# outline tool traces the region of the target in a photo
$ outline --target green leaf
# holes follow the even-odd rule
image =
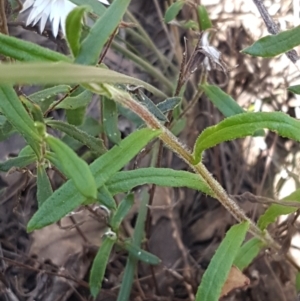
[[[40,64],[29,63],[0,64],[0,83],[5,83],[16,84],[20,83],[25,84],[80,84],[93,83],[130,84],[144,87],[146,89],[155,95],[161,97],[166,98],[165,94],[159,90],[145,82],[135,78],[107,69],[90,66],[84,66],[73,64],[69,64],[62,62],[55,63],[38,63]]]
[[[68,123],[75,126],[79,126],[83,124],[86,113],[86,107],[81,107],[79,108],[70,110],[66,110],[66,115]]]
[[[85,90],[85,91],[75,96],[70,96],[65,99],[55,107],[58,109],[61,109],[72,110],[84,107],[88,107],[87,106],[92,100],[93,93],[91,91]]]
[[[132,207],[134,203],[134,195],[132,194],[128,194],[121,202],[117,208],[116,212],[113,215],[110,221],[110,224],[113,230],[114,231],[118,231],[119,228],[121,223]]]
[[[204,130],[197,139],[194,148],[194,154],[195,164],[200,163],[202,152],[206,149],[210,148],[222,142],[244,137],[255,134],[254,133],[258,130],[266,128],[277,133],[283,137],[292,139],[296,141],[300,141],[300,121],[297,120],[281,112],[260,112],[252,113],[234,115],[224,120],[215,126],[209,127]]]
[[[161,113],[165,113],[172,110],[176,109],[182,98],[178,97],[171,97],[173,98],[168,98],[164,101],[157,104],[157,108],[159,109]],[[117,104],[118,110],[121,114],[134,123],[137,128],[141,127],[144,123],[144,121],[137,115],[130,110],[124,107]],[[180,125],[180,129],[185,127]]]
[[[71,88],[69,85],[59,85],[53,87],[44,89],[32,94],[28,96],[29,99],[34,102],[39,104],[48,99],[61,93],[65,93],[63,94],[69,93],[69,92]]]
[[[130,171],[122,171],[117,173],[111,177],[107,183],[107,188],[113,195],[124,192],[127,192],[133,189],[134,187],[146,184],[154,184],[159,186],[174,187],[186,187],[204,192],[206,194],[214,196],[209,188],[200,177],[199,175],[185,171],[179,171],[171,169],[165,168],[150,168],[143,168],[137,169]]]
[[[128,241],[126,241],[124,245],[125,248],[129,253],[131,255],[138,260],[142,261],[148,264],[154,265],[158,265],[161,261],[158,257],[140,248]]]
[[[185,117],[183,117],[181,118],[174,123],[171,129],[172,133],[176,136],[177,136],[183,131],[186,126],[187,122],[187,118]]]
[[[24,156],[33,155],[35,154],[32,148],[28,145],[27,145],[22,149],[21,149],[18,155],[18,157]]]
[[[233,264],[241,271],[248,267],[251,264],[255,257],[257,257],[260,252],[265,246],[265,245],[260,239],[256,238],[252,238],[241,246],[235,259]]]
[[[298,94],[299,96],[300,92],[300,85],[294,85],[296,86],[292,86],[288,87],[288,91],[293,92],[291,93]]]
[[[243,53],[249,54],[253,56],[266,57],[273,57],[286,52],[292,49],[300,44],[300,26],[295,27],[295,28],[281,32],[276,35],[269,35],[260,39],[250,46],[246,48],[241,51]]]
[[[105,206],[109,209],[114,210],[117,208],[116,203],[112,195],[108,189],[107,188],[105,184],[98,189],[98,194],[97,201],[101,204]]]
[[[113,2],[100,18],[96,22],[91,29],[87,37],[83,41],[78,55],[75,62],[79,64],[92,65],[96,64],[103,47],[110,36],[118,26],[131,0],[114,0]]]
[[[88,198],[96,199],[97,195],[97,189],[96,185],[95,180],[89,167],[87,163],[79,157],[78,157],[76,153],[64,143],[60,140],[52,136],[48,135],[44,138],[50,147],[56,155],[64,172],[73,182],[75,186],[82,195]]]
[[[157,108],[163,113],[165,113],[174,110],[181,102],[182,98],[180,97],[172,97],[164,100],[164,101],[157,104]]]
[[[244,113],[245,113],[245,110],[239,106],[235,100],[230,96],[224,92],[218,87],[213,85],[203,84],[201,87],[206,95],[219,110],[225,117],[229,117],[237,114]]]
[[[130,295],[133,282],[134,275],[136,270],[138,260],[131,253],[127,258],[126,266],[122,280],[121,287],[118,296],[117,301],[128,301]],[[141,200],[136,223],[133,236],[132,243],[135,247],[140,248],[141,243],[144,237],[144,233],[145,225],[147,214],[148,207],[147,206],[149,202],[149,194],[144,190],[141,195]]]
[[[115,144],[119,144],[121,140],[121,134],[118,128],[118,116],[117,107],[116,103],[112,100],[105,97],[102,97],[103,118],[103,125],[104,131],[107,136],[111,142]]]
[[[5,140],[9,138],[16,130],[7,119],[5,116],[1,115],[0,116],[0,142]]]
[[[32,155],[26,155],[9,159],[8,160],[4,162],[0,162],[0,171],[7,172],[12,168],[15,167],[19,168],[23,168],[37,160],[37,158],[35,154],[30,154]]]
[[[18,97],[12,86],[6,85],[0,85],[0,108],[7,119],[16,129],[24,138],[27,142],[34,150],[38,157],[40,156],[40,145],[43,139],[40,137],[32,119],[29,116]]]
[[[123,167],[149,142],[154,138],[158,136],[161,132],[148,129],[143,129],[133,133],[121,141],[120,145],[114,147],[93,162],[90,166],[90,168],[95,179],[97,188],[100,188],[109,178]],[[51,197],[45,201],[29,222],[27,228],[29,232],[46,226],[56,222],[80,205],[87,201],[85,197],[78,193],[74,185],[73,181],[69,181],[55,191]]]
[[[140,102],[154,115],[157,119],[161,121],[166,122],[167,120],[166,116],[162,113],[158,107],[153,103],[151,99],[150,99],[141,91],[139,91],[139,97],[137,97]]]
[[[197,9],[198,13],[200,29],[202,31],[206,30],[210,28],[212,28],[212,24],[207,11],[204,5],[198,5]]]
[[[54,101],[56,95],[60,94],[61,93],[68,94],[71,89],[72,88],[68,85],[60,85],[44,89],[30,95],[26,97],[40,106],[41,110],[44,112],[48,109],[50,104]]]
[[[96,138],[83,131],[72,125],[61,121],[51,120],[47,120],[46,123],[49,126],[53,128],[63,132],[82,143],[82,144],[87,146],[90,150],[94,152],[98,155],[104,154],[106,152],[106,148],[104,145],[102,140],[98,138]]]
[[[36,121],[43,123],[44,121],[43,113],[42,112],[40,106],[33,102],[29,99],[28,99],[22,95],[18,97],[22,102],[26,108],[27,112],[29,112],[33,120]]]
[[[290,214],[295,212],[300,208],[286,206],[277,204],[272,204],[265,212],[263,215],[261,215],[258,221],[258,225],[261,230],[264,230],[270,224],[276,221],[276,220],[279,216],[284,215]],[[284,201],[291,201],[300,202],[300,189],[298,189],[292,193],[288,196],[281,200]]]
[[[91,9],[87,6],[77,6],[69,13],[66,19],[66,38],[67,40],[73,55],[75,58],[79,54],[80,46],[80,42],[82,27],[82,20],[85,12],[90,10]]]
[[[249,223],[244,222],[239,224],[232,226],[219,246],[202,278],[201,283],[198,289],[196,296],[196,301],[218,301],[220,296],[221,291],[224,284],[227,279],[230,270],[232,266],[233,262],[244,239],[249,227]]]
[[[71,59],[66,56],[61,54],[42,47],[30,42],[27,42],[20,39],[5,35],[0,33],[0,54],[13,58],[19,61],[30,62],[35,62],[40,61],[47,62],[45,61],[52,62],[59,62],[57,61],[71,62]]]
[[[54,153],[50,151],[46,151],[45,156],[46,159],[54,166],[63,174],[64,174],[64,171],[60,161],[55,153]],[[76,190],[77,192],[78,194],[78,190]]]
[[[164,19],[165,23],[168,23],[174,19],[178,14],[182,8],[185,3],[186,2],[181,0],[179,1],[178,1],[169,6],[165,14]]]
[[[79,6],[82,5],[87,5],[93,9],[93,12],[99,16],[103,15],[106,9],[104,5],[97,0],[68,0]]]
[[[78,129],[90,134],[90,135],[99,137],[99,136],[102,131],[102,125],[101,127],[99,121],[86,115],[84,119],[84,121],[82,125],[77,127]],[[67,135],[62,136],[62,141],[66,143],[69,146],[75,151],[79,150],[83,145],[77,140]],[[91,154],[95,156],[95,153]]]
[[[40,165],[37,168],[37,199],[39,207],[43,204],[43,202],[47,199],[52,195],[53,191],[51,184],[44,166]]]
[[[225,117],[229,117],[235,115],[243,113],[247,113],[244,109],[240,107],[232,97],[221,90],[219,87],[211,85],[203,84],[201,87],[206,95],[218,109]],[[255,136],[264,136],[265,134],[264,130],[258,130],[252,135]]]
[[[106,268],[106,267],[108,263],[109,257],[113,247],[116,241],[116,236],[110,235],[105,235],[105,238],[104,238],[95,258],[90,272],[89,283],[91,293],[94,298],[96,298],[100,291]]]

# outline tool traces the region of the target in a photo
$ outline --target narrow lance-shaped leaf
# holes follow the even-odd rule
[[[132,242],[133,246],[139,248],[144,237],[144,233],[145,225],[147,214],[148,207],[147,207],[149,200],[149,194],[144,190],[141,196],[141,200],[137,220],[135,226]],[[118,296],[117,301],[125,301],[129,300],[129,296],[131,291],[131,288],[133,283],[134,273],[135,273],[138,260],[131,254],[129,254],[126,265],[124,273],[120,290]]]
[[[58,139],[52,136],[48,135],[45,138],[46,141],[57,156],[60,163],[60,165],[63,169],[65,174],[73,181],[75,186],[82,195],[88,198],[96,199],[97,193],[97,189],[96,185],[95,180],[89,167],[87,163],[83,160],[70,148],[64,143]]]
[[[180,103],[182,99],[181,97],[172,97],[164,100],[164,101],[157,104],[157,108],[163,113],[174,110]]]
[[[66,110],[66,112],[67,122],[72,125],[77,126],[81,126],[83,123],[85,118],[86,112],[86,107],[82,107],[74,110]]]
[[[201,87],[207,96],[217,108],[225,117],[229,117],[235,115],[243,113],[246,113],[246,111],[238,105],[236,101],[229,95],[222,91],[219,87],[212,85],[203,84]],[[264,136],[265,132],[261,129],[262,130],[258,130],[252,135],[255,136]]]
[[[298,94],[299,96],[300,92],[300,85],[294,85],[296,86],[292,86],[288,87],[288,91],[293,92],[291,93]]]
[[[105,206],[109,209],[116,210],[117,206],[112,194],[110,192],[107,188],[106,185],[104,185],[98,189],[98,196],[97,198],[98,202]]]
[[[138,260],[142,261],[148,264],[155,265],[159,264],[161,261],[158,257],[132,244],[131,242],[127,241],[126,241],[124,245],[125,249],[129,252],[129,254]]]
[[[30,155],[34,155],[35,154],[32,148],[28,145],[27,145],[22,149],[21,149],[18,155],[18,157]]]
[[[187,187],[204,192],[206,194],[213,196],[213,193],[200,177],[199,175],[185,171],[179,171],[167,168],[140,168],[135,170],[127,171],[122,171],[117,173],[111,177],[107,183],[107,189],[114,195],[120,193],[129,191],[138,186],[148,184],[154,184],[159,186],[174,187]]]
[[[60,85],[44,89],[34,93],[28,96],[29,99],[34,102],[39,104],[49,98],[59,94],[62,93],[67,93],[70,91],[71,87],[68,85]]]
[[[134,198],[133,194],[128,194],[121,202],[112,217],[110,221],[110,224],[112,228],[114,231],[118,231],[119,228],[122,221],[128,213],[134,203]]]
[[[97,188],[100,188],[109,178],[123,167],[127,163],[149,142],[154,138],[158,136],[161,132],[148,129],[144,129],[137,131],[122,140],[119,146],[115,146],[106,153],[94,161],[90,166],[93,177],[94,176]],[[34,215],[27,226],[27,231],[32,231],[56,222],[80,205],[84,203],[86,199],[83,195],[78,193],[73,181],[68,181],[53,193],[51,197],[47,199]]]
[[[79,53],[75,61],[79,64],[92,65],[96,64],[103,47],[110,36],[118,26],[131,0],[115,0],[103,14],[96,22],[91,29],[88,35],[84,40],[81,45]]]
[[[26,84],[83,84],[92,83],[131,84],[143,87],[155,95],[165,98],[167,97],[164,93],[144,81],[107,69],[91,66],[84,66],[73,64],[69,64],[62,62],[58,62],[56,63],[38,63],[40,64],[29,63],[0,64],[0,83],[17,84],[19,83]]]
[[[93,12],[99,16],[103,15],[106,9],[104,5],[100,2],[97,0],[68,0],[79,6],[82,5],[87,5],[93,9]]]
[[[250,46],[242,50],[242,54],[243,53],[249,54],[253,56],[266,57],[273,57],[286,52],[292,49],[300,44],[300,26],[295,27],[295,28],[281,32],[276,35],[269,35],[260,39]]]
[[[70,89],[72,88],[68,85],[58,85],[53,87],[44,89],[30,95],[26,96],[29,99],[39,105],[42,112],[45,112],[53,102],[55,100],[55,96],[61,93],[69,93]]]
[[[89,281],[90,289],[91,293],[94,298],[99,294],[107,265],[111,251],[117,239],[115,233],[111,232],[107,232],[109,233],[106,233],[104,238],[95,258],[91,269]]]
[[[200,29],[201,31],[208,30],[206,29],[212,28],[212,24],[207,11],[205,7],[206,6],[200,5],[199,4],[197,8],[199,21]]]
[[[19,168],[23,168],[32,163],[38,160],[32,148],[28,145],[27,145],[19,152],[18,157],[12,158],[9,159],[3,162],[0,162],[0,171],[7,172],[12,168],[15,167]]]
[[[61,109],[72,110],[84,107],[88,107],[87,106],[92,100],[93,93],[90,91],[86,90],[82,92],[75,96],[70,96],[65,99],[55,107],[58,109]]]
[[[260,239],[256,238],[252,238],[241,246],[235,259],[234,260],[234,265],[242,271],[243,270],[249,266],[252,262],[258,255],[265,245]]]
[[[42,112],[40,106],[39,106],[35,103],[25,97],[21,95],[19,98],[26,108],[26,111],[29,112],[30,115],[34,121],[39,121],[37,122],[43,123],[44,121],[43,113]]]
[[[1,115],[0,116],[0,142],[5,140],[9,138],[16,130],[7,119],[5,116]],[[1,113],[1,108],[0,111]]]
[[[3,113],[6,117],[8,121],[12,124],[23,137],[36,153],[39,158],[40,155],[40,146],[42,139],[39,135],[33,121],[29,116],[18,97],[12,86],[6,85],[0,85],[0,107]]]
[[[104,145],[102,140],[94,137],[85,132],[70,124],[60,121],[52,120],[50,120],[46,122],[48,126],[61,131],[65,133],[71,137],[79,141],[83,144],[90,148],[90,150],[98,154],[99,155],[103,154],[107,151]]]
[[[165,23],[168,23],[174,19],[178,14],[182,8],[185,3],[185,1],[179,0],[170,5],[167,10],[165,14],[164,19]]]
[[[234,99],[229,95],[224,92],[218,87],[213,85],[203,84],[201,87],[206,95],[225,117],[229,117],[237,114],[244,113],[245,113],[244,109],[240,107]]]
[[[272,204],[265,212],[263,215],[261,215],[258,221],[258,225],[261,230],[264,230],[270,224],[276,221],[276,220],[279,216],[284,215],[290,214],[296,212],[299,208],[287,206],[276,204]],[[285,201],[291,201],[300,202],[300,189],[298,189],[292,193],[288,196],[281,200],[284,202]]]
[[[228,118],[216,125],[205,129],[197,139],[194,148],[194,154],[195,164],[200,163],[202,152],[206,149],[210,148],[222,142],[253,135],[257,130],[265,128],[276,132],[283,137],[292,139],[296,141],[300,141],[300,121],[297,120],[281,112],[259,112],[255,113],[239,114]]]
[[[68,15],[66,21],[66,37],[69,45],[74,57],[77,57],[80,47],[80,42],[82,27],[82,19],[86,11],[90,11],[88,6],[76,6]]]
[[[42,203],[52,195],[53,191],[49,178],[44,166],[43,165],[39,165],[37,168],[37,199],[39,207],[43,204]]]
[[[227,278],[235,257],[244,239],[249,227],[249,223],[245,222],[237,225],[232,226],[219,246],[201,280],[201,283],[198,289],[196,296],[196,301],[218,301],[221,293],[222,288]]]
[[[9,159],[3,162],[0,162],[0,171],[4,172],[8,172],[11,168],[15,167],[19,168],[23,168],[36,161],[37,159],[36,155],[34,154],[30,154],[32,155],[26,155]]]
[[[112,100],[105,97],[102,97],[102,107],[103,113],[102,111],[103,121],[103,125],[104,131],[107,136],[109,140],[115,144],[119,144],[121,140],[121,134],[118,128],[118,114],[117,107],[116,103]]]
[[[13,58],[19,61],[30,62],[44,61],[55,62],[62,61],[67,62],[71,62],[71,59],[66,56],[61,54],[42,47],[36,44],[3,34],[0,33],[0,54]]]
[[[141,91],[139,91],[139,96],[137,97],[139,101],[143,103],[143,104],[158,120],[166,122],[167,120],[166,116],[162,113],[158,107],[153,103],[151,99],[150,99]]]

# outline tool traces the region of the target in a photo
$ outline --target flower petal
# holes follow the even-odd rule
[[[26,0],[21,11],[22,12],[30,8],[31,10],[26,22],[26,26],[31,25],[33,26],[40,22],[39,27],[39,31],[42,33],[45,27],[48,18],[52,24],[52,30],[54,37],[57,37],[59,29],[61,29],[65,36],[65,24],[67,16],[76,6],[75,4],[67,0]],[[111,4],[106,0],[97,0],[106,5]]]
[[[34,0],[26,0],[23,4],[22,10],[20,10],[20,13],[24,12],[26,10],[32,6],[34,4]]]
[[[110,3],[106,0],[97,0],[100,2],[106,5],[110,5]]]

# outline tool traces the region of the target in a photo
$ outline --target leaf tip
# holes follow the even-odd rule
[[[99,291],[98,287],[94,286],[91,286],[90,288],[90,292],[94,299],[96,298],[99,292]]]
[[[27,228],[26,229],[27,233],[29,233],[33,232],[36,228],[35,224],[30,220],[28,224],[27,223]]]

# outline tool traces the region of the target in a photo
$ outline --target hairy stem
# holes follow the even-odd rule
[[[249,231],[256,237],[263,241],[267,245],[276,251],[280,251],[281,249],[280,245],[276,242],[266,230],[262,231],[258,227],[244,212],[232,198],[227,193],[223,188],[213,177],[207,169],[201,162],[195,165],[193,164],[194,158],[191,152],[164,126],[140,103],[136,101],[126,92],[121,91],[109,85],[104,85],[107,90],[111,93],[113,99],[131,110],[144,120],[148,127],[155,130],[159,128],[162,132],[159,137],[164,143],[167,146],[174,152],[178,154],[206,183],[211,190],[214,197],[219,200],[222,205],[228,210],[237,221],[242,222],[247,221],[250,225]],[[300,268],[287,253],[286,258],[296,269],[300,270]]]

